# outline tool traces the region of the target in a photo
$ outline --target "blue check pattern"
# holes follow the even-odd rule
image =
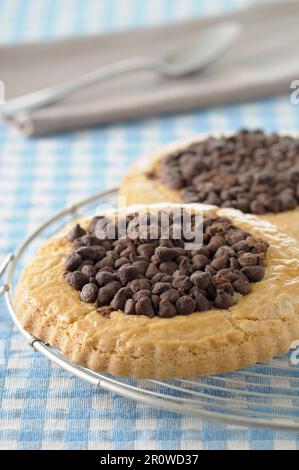
[[[258,429],[248,429],[195,418],[181,416],[157,410],[92,387],[55,366],[39,354],[33,352],[12,325],[2,299],[0,305],[0,448],[13,449],[290,449],[299,448],[299,434]],[[165,116],[37,139],[25,139],[4,125],[0,126],[0,203],[1,225],[0,250],[1,257],[13,250],[25,235],[51,214],[66,204],[103,189],[117,185],[129,164],[137,157],[149,153],[160,145],[176,139],[184,139],[200,132],[228,130],[247,127],[292,131],[299,128],[299,106],[291,105],[289,95],[254,102]],[[250,1],[236,0],[82,0],[0,0],[0,42],[46,39],[72,34],[85,34],[123,27],[147,25],[197,15],[210,14],[247,5]]]

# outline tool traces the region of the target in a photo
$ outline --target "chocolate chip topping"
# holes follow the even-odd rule
[[[268,249],[268,242],[255,237],[233,225],[229,219],[205,216],[202,221],[203,243],[198,249],[193,250],[185,249],[185,238],[172,236],[167,240],[161,237],[157,239],[146,238],[146,233],[142,233],[142,237],[109,240],[95,236],[96,224],[91,220],[87,234],[81,235],[84,231],[78,224],[67,237],[73,244],[73,252],[66,258],[67,282],[79,292],[81,301],[91,303],[95,302],[97,308],[109,307],[114,310],[120,310],[127,314],[138,314],[168,318],[178,315],[187,315],[197,311],[204,311],[214,308],[228,309],[236,302],[239,295],[248,295],[251,291],[251,283],[260,281],[265,275],[265,255]],[[174,233],[173,226],[177,222],[172,215],[170,221],[170,233]],[[127,227],[138,214],[134,214],[127,217]],[[157,222],[160,230],[161,223]]]
[[[162,161],[156,173],[156,178],[160,178],[170,189],[180,190],[183,202],[198,202],[239,209],[246,213],[263,214],[267,212],[275,213],[293,209],[299,204],[299,139],[288,136],[281,136],[275,133],[266,134],[260,130],[254,131],[242,130],[232,136],[216,138],[211,137],[199,142],[195,142],[184,149],[165,157]]]
[[[82,227],[78,224],[69,232],[67,237],[69,241],[73,242],[76,239],[82,237],[86,234],[85,230],[81,228]]]
[[[80,297],[82,301],[89,303],[92,303],[96,301],[98,294],[98,287],[93,283],[88,283],[84,285],[80,293]]]

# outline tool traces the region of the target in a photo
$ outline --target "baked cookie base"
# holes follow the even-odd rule
[[[65,258],[71,251],[71,244],[65,237],[66,231],[58,234],[44,244],[24,271],[18,284],[15,296],[15,309],[23,327],[34,336],[58,348],[74,362],[99,372],[108,372],[115,375],[139,378],[189,378],[200,375],[209,375],[247,367],[287,351],[292,342],[299,338],[299,248],[294,240],[281,234],[270,224],[252,215],[244,215],[237,211],[229,209],[218,209],[198,205],[206,212],[230,218],[234,224],[256,236],[260,236],[269,241],[270,247],[267,257],[266,275],[262,281],[252,285],[252,293],[239,298],[238,302],[228,310],[211,310],[201,313],[197,312],[186,316],[177,316],[169,319],[157,317],[151,318],[141,315],[126,315],[120,311],[113,311],[108,318],[96,309],[95,305],[80,301],[79,293],[66,283],[64,278]],[[84,228],[88,221],[79,221]]]

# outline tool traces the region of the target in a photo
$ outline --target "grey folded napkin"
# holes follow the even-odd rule
[[[228,103],[290,92],[290,81],[299,78],[298,46],[299,42],[298,18],[299,14],[299,1],[286,1],[281,3],[265,3],[223,15],[200,18],[148,28],[63,39],[47,42],[0,46],[0,78],[5,84],[7,99],[61,83],[87,72],[125,58],[140,56],[160,57],[190,38],[202,28],[228,20],[238,20],[243,26],[242,36],[236,45],[215,64],[199,74],[182,78],[163,78],[152,72],[141,72],[131,73],[99,83],[63,101],[27,114],[21,114],[9,122],[26,135],[41,135],[127,119]]]

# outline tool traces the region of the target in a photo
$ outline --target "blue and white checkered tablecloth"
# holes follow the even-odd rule
[[[299,448],[299,434],[266,430],[241,428],[160,411],[94,388],[53,365],[38,353],[33,352],[12,325],[3,301],[0,306],[0,448],[12,449],[246,449],[260,449]],[[117,185],[128,165],[139,155],[149,153],[161,144],[205,131],[226,130],[249,126],[269,129],[296,130],[299,126],[299,107],[290,104],[289,95],[260,101],[138,121],[32,140],[25,139],[6,127],[0,125],[0,213],[1,223],[0,256],[14,249],[21,239],[49,215],[69,202],[91,194],[99,190]],[[235,8],[251,3],[243,0],[88,0],[0,0],[0,42],[29,40],[81,33],[90,33],[127,26],[149,24]]]

